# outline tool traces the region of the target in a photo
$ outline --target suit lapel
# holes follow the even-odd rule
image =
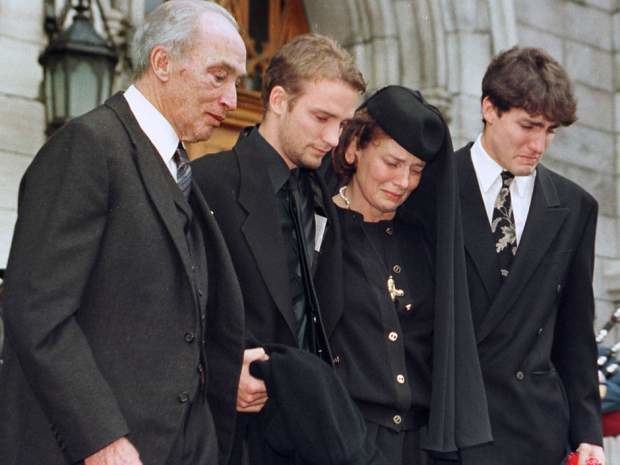
[[[287,247],[282,236],[276,196],[272,192],[270,179],[266,169],[254,154],[251,146],[246,143],[247,139],[242,137],[234,149],[239,161],[240,177],[239,204],[247,211],[247,217],[241,228],[243,234],[253,255],[260,273],[274,301],[294,335],[296,324],[292,309],[286,253]]]
[[[547,171],[543,166],[538,166],[532,200],[526,223],[510,273],[493,302],[487,316],[481,324],[477,333],[478,343],[482,342],[495,327],[499,324],[518,298],[521,293],[548,250],[559,231],[570,209],[561,206],[559,200],[555,186]]]
[[[115,112],[125,127],[134,146],[134,151],[133,155],[146,190],[171,237],[180,257],[187,275],[191,282],[191,266],[186,238],[175,203],[174,197],[171,193],[169,176],[162,168],[159,158],[160,156],[148,138],[140,128],[127,103],[121,93],[117,93],[107,101],[106,105]]]
[[[482,281],[490,301],[494,299],[501,285],[494,243],[488,219],[485,210],[470,154],[471,144],[456,153],[460,179],[459,184],[462,210],[464,241],[466,250]]]

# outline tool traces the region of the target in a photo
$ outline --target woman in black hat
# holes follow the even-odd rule
[[[341,294],[330,302],[329,311],[324,315],[335,367],[365,419],[369,435],[390,464],[423,464],[458,458],[458,449],[491,441],[484,391],[478,363],[465,282],[465,271],[451,142],[447,126],[438,110],[426,103],[418,92],[399,86],[388,86],[373,94],[344,126],[339,145],[334,151],[332,162],[341,183],[333,200],[337,207],[342,237],[341,250],[341,262],[318,261],[317,286],[320,295],[325,281],[342,278]]]

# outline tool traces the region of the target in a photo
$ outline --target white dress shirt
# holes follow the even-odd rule
[[[471,148],[471,156],[473,165],[489,222],[491,227],[494,205],[502,185],[501,173],[504,169],[492,158],[491,158],[482,145],[480,134]],[[516,176],[510,186],[511,202],[515,224],[517,245],[519,244],[525,225],[530,206],[533,193],[536,171],[527,176]]]
[[[173,159],[175,153],[179,143],[179,138],[171,125],[168,121],[146,98],[134,85],[130,85],[123,95],[139,125],[142,130],[157,150],[173,178],[175,181],[177,176],[177,166]]]

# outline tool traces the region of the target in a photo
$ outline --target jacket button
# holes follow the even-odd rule
[[[392,419],[394,423],[394,424],[399,425],[402,423],[402,417],[399,415],[394,415]]]
[[[394,265],[393,268],[394,273],[399,274],[401,272],[401,268],[400,265],[396,264],[398,265]]]
[[[516,379],[520,381],[522,381],[525,377],[523,371],[517,371],[515,375]]]
[[[398,338],[398,334],[395,332],[393,331],[389,333],[388,338],[391,342],[395,342]]]
[[[187,392],[183,392],[178,395],[178,399],[179,403],[187,403],[189,400],[189,395]]]
[[[398,374],[396,378],[396,379],[399,384],[403,384],[405,383],[405,379],[404,375],[400,374]]]
[[[544,332],[543,328],[539,328],[537,332],[538,334],[538,336],[542,336]]]
[[[195,335],[191,332],[186,332],[184,336],[184,340],[188,343],[190,343],[194,341],[195,337]]]
[[[390,236],[394,235],[393,234],[393,229],[392,227],[388,227],[385,229],[385,233]]]

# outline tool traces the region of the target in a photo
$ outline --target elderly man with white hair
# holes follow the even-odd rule
[[[24,175],[20,189],[17,222],[6,274],[4,370],[0,379],[0,461],[3,465],[59,465],[81,463],[88,465],[213,465],[226,462],[234,429],[236,389],[243,353],[243,317],[241,293],[223,237],[201,193],[194,187],[183,143],[206,139],[236,105],[236,80],[245,73],[246,51],[232,15],[214,3],[198,0],[174,0],[155,8],[136,35],[135,83],[89,113],[71,121],[44,145]]]

